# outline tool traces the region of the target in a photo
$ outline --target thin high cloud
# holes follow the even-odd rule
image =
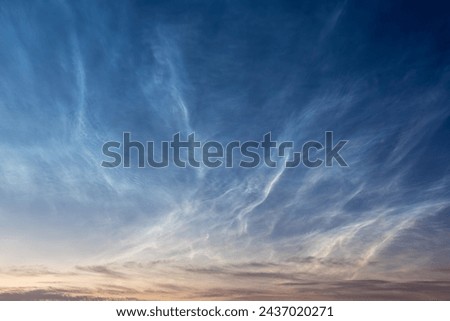
[[[312,280],[318,284],[304,293],[306,299],[319,289],[333,288],[332,298],[342,294],[350,298],[357,287],[367,290],[367,297],[405,296],[416,287],[443,299],[448,293],[431,282],[449,281],[444,271],[449,267],[449,160],[448,56],[437,31],[444,18],[435,12],[434,23],[424,25],[419,33],[410,21],[428,22],[429,12],[414,8],[406,12],[394,6],[380,5],[362,9],[355,1],[337,1],[331,5],[265,3],[256,9],[249,3],[218,2],[211,6],[197,1],[193,8],[182,5],[116,3],[106,9],[89,2],[68,3],[59,1],[46,4],[15,3],[2,6],[0,35],[6,45],[0,48],[0,147],[0,200],[0,268],[9,287],[33,288],[37,282],[63,282],[65,287],[83,284],[83,280],[93,280],[92,292],[73,295],[101,297],[109,278],[127,288],[114,293],[113,297],[157,298],[159,290],[163,298],[268,298],[303,297],[294,284]],[[185,135],[194,132],[201,141],[259,140],[270,130],[274,139],[293,141],[297,146],[308,140],[323,141],[325,131],[332,130],[336,139],[350,140],[342,152],[350,167],[274,169],[263,166],[249,170],[234,168],[102,169],[102,143],[120,139],[124,130],[132,133],[133,140],[169,140],[177,131]],[[32,297],[52,298],[45,287],[26,291]],[[386,16],[399,18],[385,28]],[[230,278],[239,280],[224,288]],[[152,275],[155,282],[141,283]],[[259,289],[251,289],[256,279]]]

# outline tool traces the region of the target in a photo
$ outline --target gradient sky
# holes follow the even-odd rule
[[[0,1],[0,299],[83,299],[90,298],[185,299],[450,299],[450,33],[449,6],[443,1],[348,1]],[[312,139],[322,141],[325,131],[332,130],[336,139],[350,140],[341,153],[350,167],[295,168],[211,169],[101,168],[103,142],[120,139],[125,130],[141,141],[170,139],[175,132],[194,133],[202,141],[259,140],[269,131],[276,140],[290,140],[299,144]]]

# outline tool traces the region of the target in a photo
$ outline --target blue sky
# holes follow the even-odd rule
[[[0,2],[0,199],[0,298],[44,298],[103,297],[153,299],[228,298],[358,298],[361,292],[368,298],[450,298],[449,292],[438,285],[448,284],[450,263],[450,144],[450,54],[448,8],[444,2],[384,1],[58,1]],[[269,131],[274,139],[301,144],[309,139],[323,141],[324,131],[333,131],[336,139],[350,140],[342,152],[350,167],[295,168],[211,169],[102,168],[104,142],[121,139],[123,132],[131,132],[135,140],[168,140],[176,133],[194,133],[202,141],[260,140]]]

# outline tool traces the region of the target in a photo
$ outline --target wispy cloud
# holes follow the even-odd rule
[[[206,298],[320,298],[321,289],[329,288],[329,298],[353,297],[358,288],[368,298],[444,298],[449,294],[437,284],[449,281],[445,273],[450,265],[449,232],[449,168],[448,51],[439,37],[447,17],[437,11],[428,24],[426,11],[415,8],[406,10],[383,4],[363,9],[352,1],[337,1],[322,6],[314,3],[213,3],[115,3],[105,8],[89,1],[36,3],[15,2],[0,7],[0,72],[0,248],[0,271],[4,287],[1,298],[63,299],[67,297]],[[350,167],[295,168],[203,169],[101,168],[101,145],[108,140],[120,140],[126,130],[137,140],[168,140],[176,133],[194,133],[201,141],[259,140],[269,131],[276,140],[290,140],[299,146],[307,140],[323,140],[325,131],[332,130],[336,139],[350,140],[343,152]],[[63,289],[83,288],[87,280],[94,285],[84,292],[70,293]],[[423,295],[410,292],[420,288]],[[409,21],[418,21],[418,30]]]

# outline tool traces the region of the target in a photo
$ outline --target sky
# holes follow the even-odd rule
[[[450,26],[447,3],[438,1],[61,1],[0,1],[0,300],[67,300],[118,299],[175,300],[313,299],[424,300],[450,299]],[[102,145],[109,140],[121,141],[123,132],[130,132],[133,138],[142,142],[168,140],[178,131],[184,138],[191,132],[201,141],[261,140],[266,132],[278,141],[293,141],[297,146],[309,140],[323,141],[325,131],[333,131],[335,140],[349,140],[341,152],[349,166],[272,168],[262,165],[255,168],[141,168],[102,168]]]

